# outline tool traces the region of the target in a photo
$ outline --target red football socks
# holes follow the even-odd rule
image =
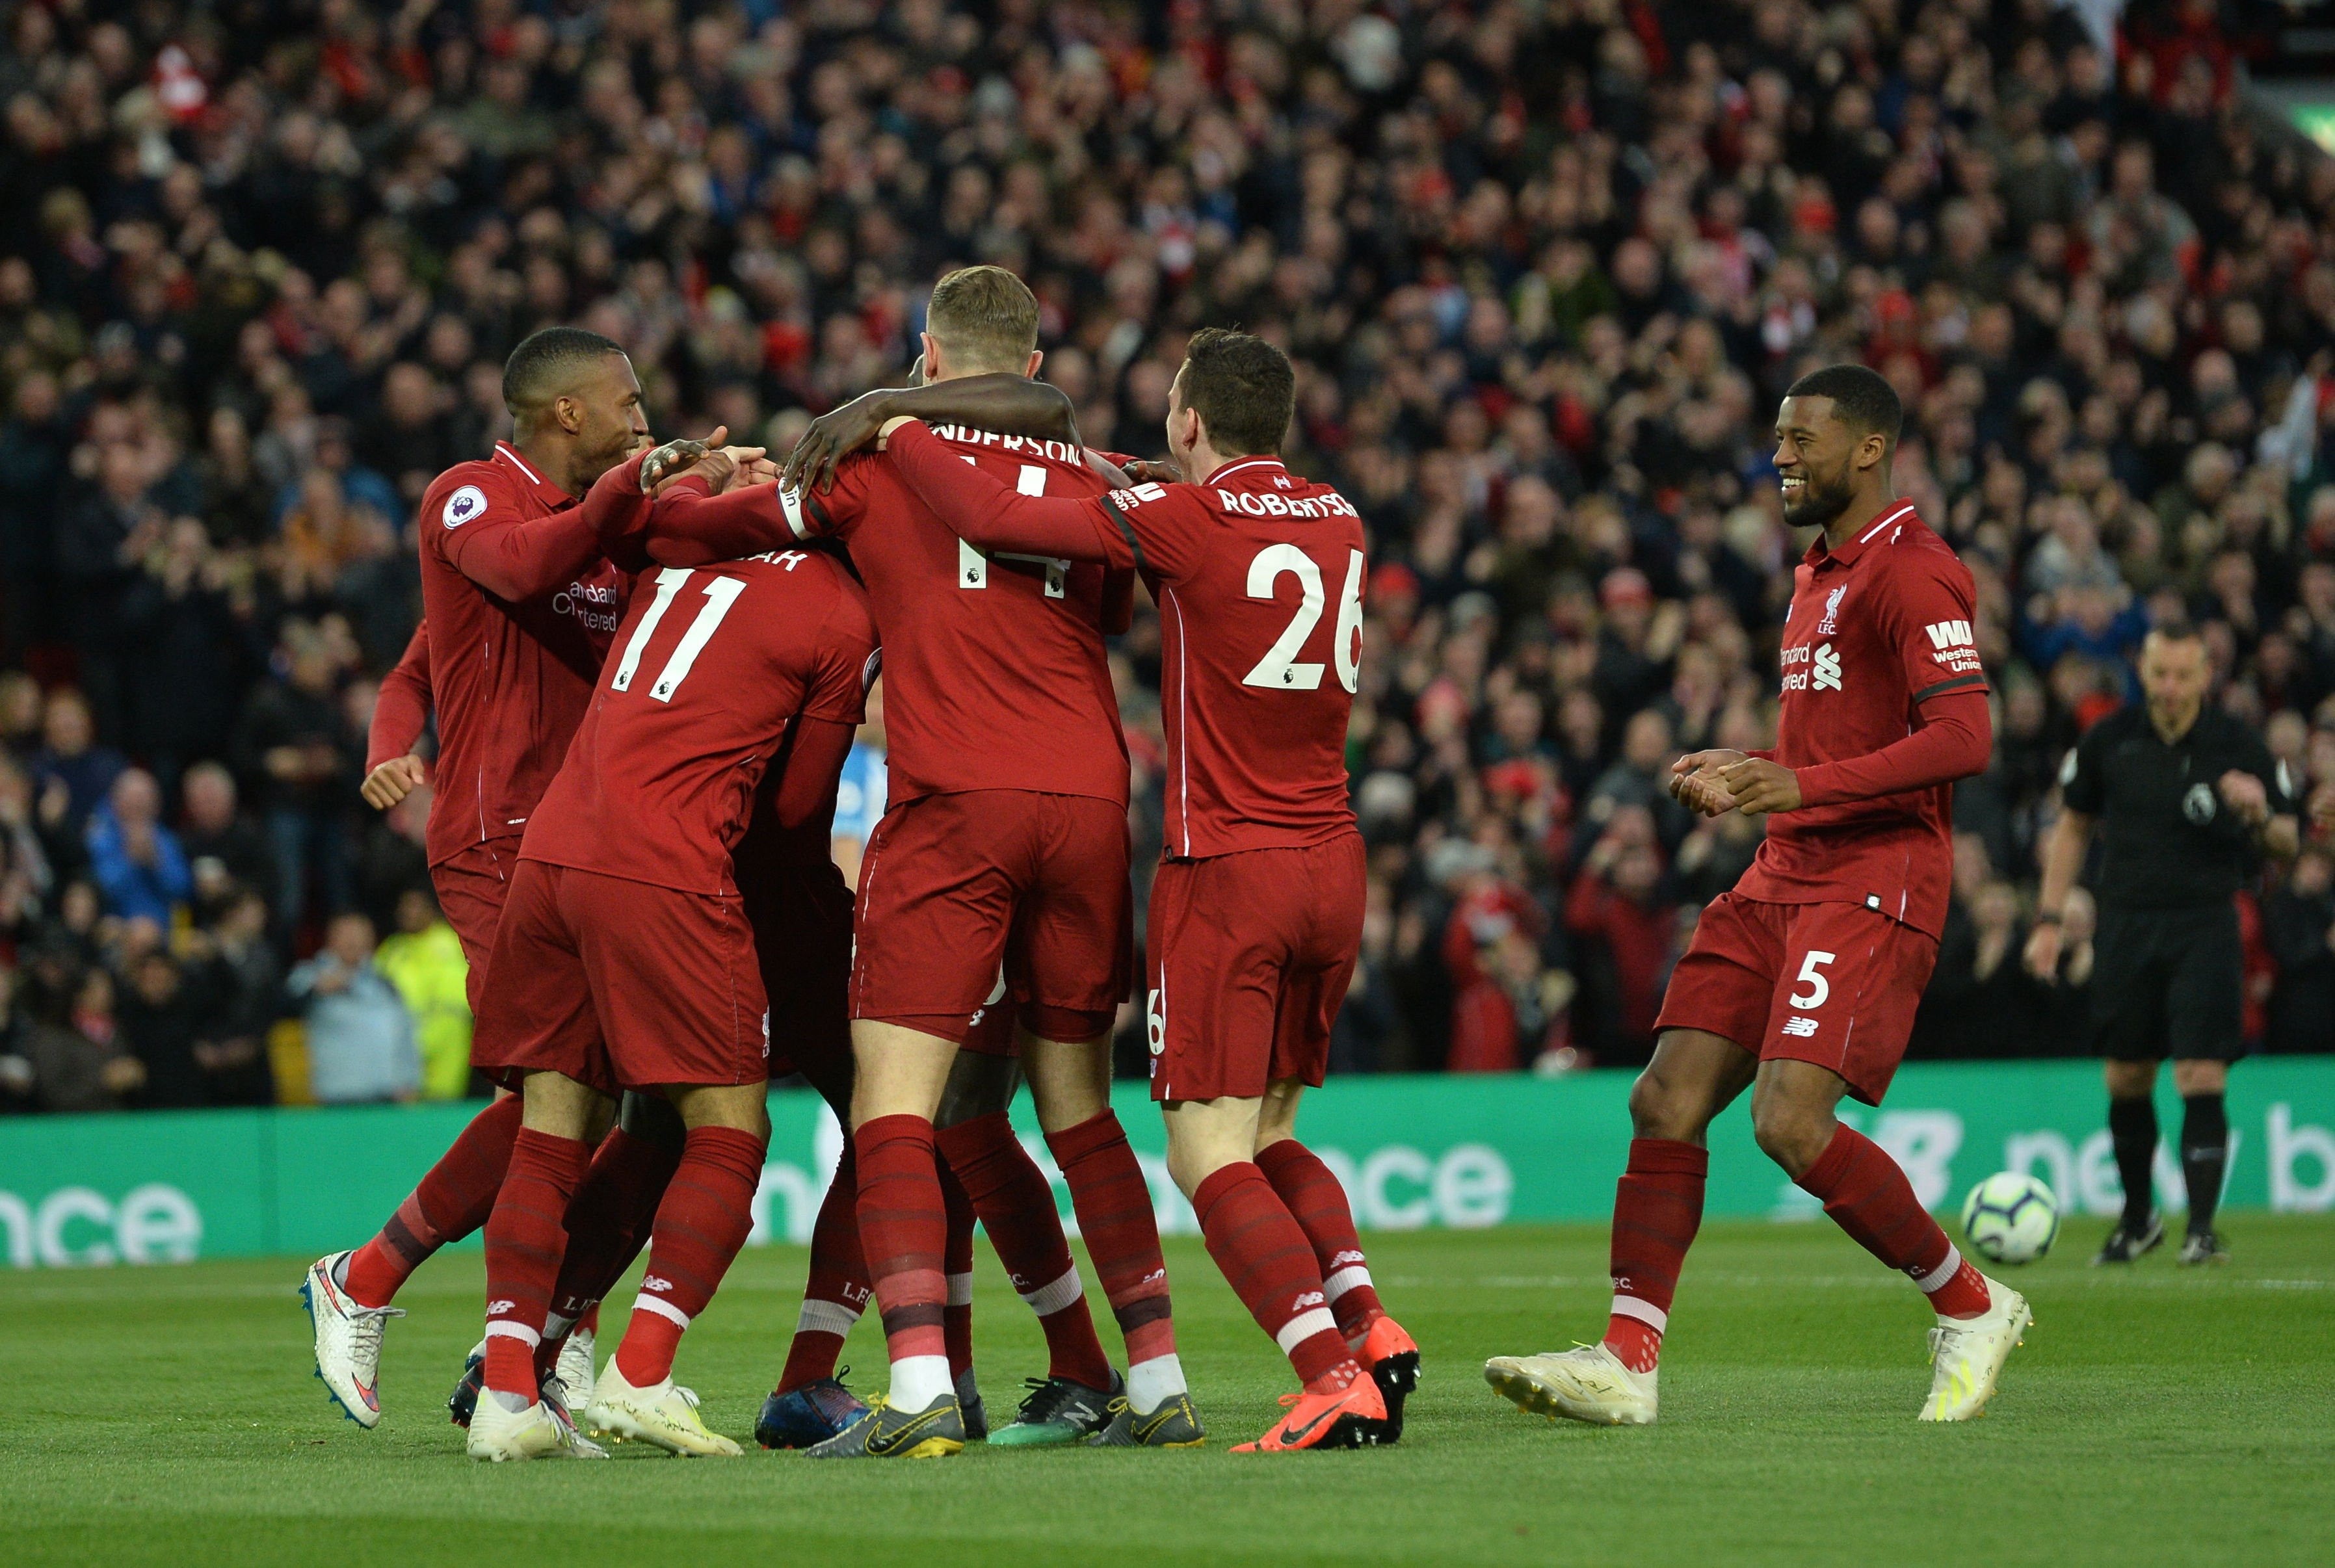
[[[763,1136],[731,1128],[710,1126],[693,1128],[654,1218],[647,1271],[615,1360],[622,1377],[636,1388],[650,1388],[668,1378],[682,1334],[708,1304],[751,1229],[751,1205],[761,1176],[767,1143]]]
[[[500,1192],[485,1224],[488,1303],[484,1377],[486,1388],[534,1400],[539,1394],[534,1360],[566,1244],[564,1216],[592,1155],[586,1143],[521,1128],[514,1139]]]
[[[1618,1182],[1609,1253],[1614,1297],[1603,1344],[1633,1370],[1654,1371],[1682,1263],[1697,1232],[1702,1210],[1709,1160],[1707,1148],[1682,1141],[1641,1137],[1632,1140],[1625,1172]]]
[[[776,1392],[783,1394],[833,1375],[845,1339],[864,1311],[870,1293],[867,1264],[862,1254],[857,1214],[857,1160],[853,1145],[847,1140],[839,1162],[815,1221],[811,1238],[809,1274],[798,1326]]]
[[[915,1358],[946,1358],[945,1328],[946,1215],[936,1168],[932,1124],[921,1116],[895,1115],[870,1118],[854,1133],[858,1171],[857,1214],[860,1235],[885,1329],[888,1355],[896,1369]]]
[[[388,1305],[409,1275],[441,1245],[461,1239],[483,1225],[495,1206],[524,1111],[520,1097],[512,1094],[497,1100],[477,1114],[377,1234],[349,1258],[343,1284],[353,1300],[370,1308]]]
[[[1941,1315],[1965,1319],[1986,1312],[1991,1296],[1982,1276],[1963,1259],[1934,1219],[1923,1209],[1901,1167],[1880,1147],[1846,1125],[1840,1125],[1817,1161],[1797,1182],[1802,1188],[1821,1200],[1828,1215],[1876,1258],[1914,1279]]]
[[[1050,1349],[1049,1375],[1100,1389],[1109,1388],[1112,1369],[1097,1336],[1080,1278],[1061,1223],[1051,1187],[1015,1136],[1005,1113],[1001,1110],[942,1129],[937,1136],[940,1150],[961,1182],[1016,1291],[1037,1316]]]
[[[944,1331],[952,1379],[961,1379],[972,1370],[973,1236],[975,1222],[974,1212],[963,1186],[944,1158],[936,1160],[936,1173],[941,1186],[945,1220],[944,1259],[946,1295],[944,1310]]]
[[[682,1149],[653,1139],[635,1137],[616,1126],[605,1136],[570,1203],[566,1227],[570,1239],[553,1298],[554,1314],[578,1321],[617,1282],[648,1239],[661,1200],[682,1157]]]
[[[1301,1380],[1309,1385],[1352,1360],[1352,1354],[1325,1304],[1313,1249],[1264,1173],[1254,1163],[1239,1162],[1219,1168],[1202,1182],[1192,1198],[1210,1254],[1255,1318],[1289,1358]]]
[[[1047,1142],[1068,1183],[1083,1237],[1124,1338],[1130,1367],[1176,1352],[1169,1291],[1148,1184],[1114,1113],[1107,1110],[1087,1121],[1047,1136]]]
[[[1346,1193],[1328,1166],[1302,1144],[1293,1138],[1278,1140],[1257,1152],[1255,1162],[1308,1238],[1323,1278],[1325,1294],[1341,1332],[1352,1345],[1359,1342],[1383,1312],[1359,1243]]]

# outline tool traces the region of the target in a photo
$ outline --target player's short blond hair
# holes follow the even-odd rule
[[[1020,373],[1037,345],[1039,310],[1033,293],[1017,276],[1002,267],[985,265],[963,268],[945,276],[935,287],[928,305],[926,328],[954,364],[965,370]]]

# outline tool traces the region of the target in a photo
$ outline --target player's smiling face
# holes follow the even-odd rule
[[[1778,474],[1786,522],[1796,528],[1823,528],[1836,519],[1855,498],[1855,461],[1864,440],[1836,415],[1832,398],[1806,396],[1784,398],[1779,409],[1774,461]]]

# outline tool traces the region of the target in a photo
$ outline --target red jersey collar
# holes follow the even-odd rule
[[[1843,566],[1851,566],[1869,546],[1888,542],[1907,521],[1918,520],[1914,502],[1903,498],[1885,509],[1855,537],[1836,548],[1828,547],[1825,535],[1820,531],[1803,557],[1813,568],[1821,569],[1828,561]]]
[[[1206,486],[1218,485],[1235,475],[1242,475],[1245,487],[1279,482],[1278,488],[1291,488],[1291,477],[1280,460],[1268,454],[1229,460],[1200,482]]]
[[[536,466],[524,458],[508,441],[497,440],[495,448],[495,459],[511,467],[524,481],[532,488],[537,497],[547,508],[557,509],[572,502],[574,498],[538,471]]]

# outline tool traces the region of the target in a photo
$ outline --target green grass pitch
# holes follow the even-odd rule
[[[1181,1351],[1212,1438],[1201,1452],[972,1451],[945,1461],[817,1465],[788,1454],[691,1463],[622,1447],[612,1464],[470,1465],[441,1406],[480,1314],[480,1254],[443,1255],[412,1282],[386,1343],[383,1426],[363,1433],[325,1401],[294,1293],[305,1260],[212,1263],[175,1269],[0,1275],[0,1534],[8,1563],[196,1564],[596,1562],[702,1566],[826,1562],[1259,1563],[2325,1563],[2335,1511],[2335,1219],[2238,1216],[2229,1224],[2237,1262],[2213,1271],[2176,1271],[2165,1252],[2119,1273],[2086,1267],[2103,1224],[2076,1221],[2049,1261],[2012,1273],[2038,1318],[1985,1419],[1956,1428],[1921,1428],[1926,1317],[1914,1292],[1826,1224],[1710,1226],[1691,1257],[1666,1356],[1662,1424],[1650,1430],[1594,1430],[1521,1415],[1480,1381],[1486,1355],[1558,1347],[1601,1328],[1607,1293],[1602,1228],[1564,1227],[1366,1237],[1385,1299],[1424,1346],[1427,1376],[1400,1448],[1259,1459],[1225,1452],[1265,1428],[1290,1375],[1194,1242],[1170,1244]],[[804,1256],[781,1247],[748,1253],[683,1347],[680,1376],[701,1390],[712,1425],[745,1439],[793,1323]],[[978,1367],[995,1418],[1009,1417],[1022,1375],[1042,1369],[1037,1331],[983,1247],[977,1305]],[[865,1381],[883,1360],[870,1315],[846,1352]]]

